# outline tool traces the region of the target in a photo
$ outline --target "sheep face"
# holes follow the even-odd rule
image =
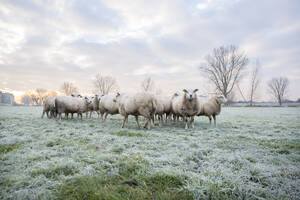
[[[220,102],[222,104],[227,102],[227,99],[222,95],[218,95],[217,98]]]
[[[93,99],[88,97],[85,97],[84,99],[87,104],[91,104],[93,101]]]
[[[105,95],[99,93],[97,96],[97,97],[100,102],[101,98]]]
[[[119,91],[113,99],[113,103],[114,101],[115,103],[119,100],[120,96],[120,95]]]
[[[190,101],[191,101],[197,97],[196,91],[197,93],[198,89],[192,90],[188,90],[184,89],[183,91],[186,99]]]

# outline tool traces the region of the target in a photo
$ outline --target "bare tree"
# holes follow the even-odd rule
[[[260,79],[258,75],[259,75],[260,68],[260,64],[258,60],[257,60],[255,64],[255,67],[251,73],[250,84],[249,102],[251,107],[253,104],[254,99],[256,98],[256,94],[257,88],[260,82]]]
[[[62,86],[61,87],[61,92],[68,96],[74,93],[78,93],[78,89],[73,83],[69,82],[64,82]]]
[[[270,94],[276,99],[280,106],[282,105],[282,101],[283,101],[286,95],[289,82],[287,78],[283,77],[278,77],[280,78],[274,78],[269,81],[268,84]]]
[[[47,98],[47,90],[42,88],[37,88],[35,92],[36,92],[36,96],[38,97],[38,104],[43,104],[45,99]]]
[[[236,99],[236,94],[234,90],[230,92],[226,98],[227,98],[227,100],[226,104],[229,105],[234,103]]]
[[[155,86],[154,82],[151,77],[147,77],[149,78],[145,78],[142,82],[141,85],[142,91],[146,92],[150,92],[154,90]]]
[[[93,81],[96,93],[100,93],[104,95],[109,93],[118,88],[118,86],[115,78],[110,76],[102,76],[101,74],[97,74],[94,81]]]
[[[31,97],[29,93],[27,92],[23,94],[21,98],[22,103],[26,105],[32,104],[31,99]]]
[[[200,67],[200,71],[204,72],[203,76],[207,77],[216,87],[217,91],[221,93],[227,98],[230,93],[233,89],[236,83],[240,80],[242,76],[242,72],[248,63],[248,59],[246,55],[242,52],[238,51],[238,48],[232,45],[230,46],[222,46],[213,50],[212,54],[206,56],[206,64]]]
[[[38,105],[39,103],[39,98],[35,92],[29,92],[30,97],[31,101],[31,104]]]

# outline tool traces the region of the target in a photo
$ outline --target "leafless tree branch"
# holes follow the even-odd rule
[[[69,82],[64,82],[62,86],[61,87],[61,92],[68,96],[72,95],[70,94],[78,93],[78,89],[73,83]]]
[[[152,81],[151,77],[147,77],[149,78],[145,78],[142,82],[141,85],[142,91],[146,92],[150,92],[154,90],[155,86],[153,85],[155,85],[153,79]]]
[[[109,93],[118,88],[117,84],[116,79],[110,76],[102,76],[101,74],[97,74],[94,81],[93,80],[95,91],[96,93],[100,93],[104,95]]]
[[[257,60],[255,64],[255,67],[251,73],[250,82],[250,87],[249,102],[251,107],[253,104],[254,98],[255,100],[257,88],[260,82],[260,79],[258,75],[259,75],[260,67],[261,69],[259,61]]]
[[[200,69],[209,80],[215,85],[216,89],[220,92],[227,98],[230,93],[235,85],[242,77],[242,72],[248,63],[248,59],[244,53],[238,51],[237,47],[232,45],[230,46],[222,46],[213,50],[212,54],[206,56],[206,64],[200,67]]]
[[[283,101],[286,95],[289,82],[287,78],[283,77],[278,77],[280,78],[274,78],[268,82],[269,91],[272,96],[276,99],[280,106],[282,105],[282,101]]]

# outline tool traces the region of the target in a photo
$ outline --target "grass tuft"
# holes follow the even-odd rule
[[[118,131],[120,132],[112,133],[112,135],[116,135],[121,137],[125,137],[123,136],[128,137],[144,137],[146,136],[140,133],[136,133],[125,131]]]
[[[84,199],[88,200],[109,199],[116,199],[114,200],[123,199],[139,200],[143,199],[148,200],[153,199],[170,200],[168,199],[180,200],[187,199],[185,200],[194,199],[191,193],[185,189],[182,188],[184,184],[184,179],[178,176],[173,175],[161,174],[155,174],[151,176],[136,175],[136,179],[140,186],[132,187],[128,185],[123,184],[124,180],[130,180],[119,176],[109,176],[105,177],[101,176],[84,176],[70,179],[66,183],[59,186],[56,193],[57,200],[79,200]]]
[[[0,153],[7,153],[14,150],[15,149],[20,148],[21,145],[19,144],[0,144]]]
[[[163,200],[172,199],[188,199],[186,200],[193,199],[192,193],[183,188],[187,178],[179,175],[171,175],[163,173],[148,174],[142,170],[150,164],[141,156],[134,157],[121,157],[118,162],[114,164],[114,167],[120,170],[114,174],[110,174],[94,176],[83,176],[69,179],[63,184],[62,184],[57,188],[56,193],[57,199],[71,200],[84,199],[88,200],[105,199],[130,199],[135,200],[146,199],[159,199]],[[130,186],[124,183],[125,181],[129,181],[135,179],[139,186]]]
[[[65,176],[74,175],[74,174],[79,172],[78,170],[73,167],[67,166],[60,166],[51,168],[43,169],[39,169],[31,171],[31,175],[34,177],[41,175],[43,175],[47,178],[56,178],[58,176],[63,175]]]

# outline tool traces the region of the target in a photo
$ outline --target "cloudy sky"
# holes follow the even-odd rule
[[[247,71],[253,67],[254,60],[259,59],[261,66],[261,85],[259,89],[259,96],[263,99],[269,99],[266,89],[266,82],[273,77],[284,76],[290,79],[289,98],[295,99],[300,97],[300,0],[174,0],[105,0],[2,0],[0,4],[0,89],[15,91],[24,91],[41,87],[50,90],[58,90],[64,81],[74,82],[80,89],[81,93],[91,93],[93,89],[92,80],[97,73],[114,76],[117,80],[121,91],[135,91],[140,89],[140,82],[146,77],[151,76],[160,90],[167,94],[185,88],[199,88],[202,93],[213,91],[214,87],[203,77],[198,69],[199,65],[204,62],[205,56],[211,52],[213,48],[232,44],[238,46],[240,50],[245,52],[251,61]],[[247,76],[240,86],[247,93]]]

